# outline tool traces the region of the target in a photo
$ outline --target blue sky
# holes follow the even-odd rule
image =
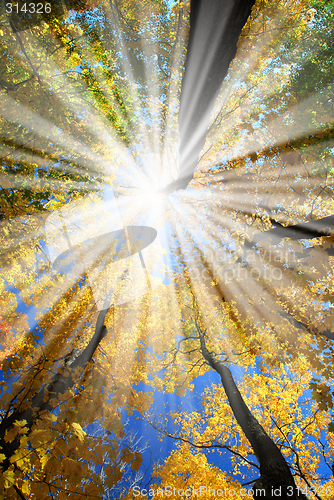
[[[150,412],[158,417],[165,417],[170,411],[202,411],[201,395],[205,389],[213,384],[220,384],[219,377],[214,371],[208,371],[206,374],[194,380],[194,391],[189,391],[182,397],[175,394],[162,394],[148,385],[141,383],[135,389],[147,392],[152,390],[154,394],[154,402]],[[159,435],[148,423],[143,421],[141,416],[136,412],[130,417],[123,408],[122,415],[127,432],[137,434],[143,444],[147,443],[147,449],[143,451],[144,462],[142,468],[146,470],[142,485],[146,486],[150,479],[153,464],[162,463],[175,447],[175,442],[169,438],[165,438],[160,442]],[[7,282],[6,286],[7,290],[15,294],[17,299],[17,305],[16,312],[27,314],[30,331],[35,333],[38,344],[43,345],[43,333],[39,328],[35,318],[37,309],[24,303],[21,297],[19,288],[12,286]],[[174,231],[173,226],[170,222],[165,222],[159,229],[162,245],[167,251],[162,260],[170,270],[176,269],[178,262],[173,253],[170,243],[170,234]],[[217,453],[206,453],[209,463],[229,472],[231,468],[230,454],[226,451],[221,455]],[[204,242],[206,235],[206,220],[204,218],[198,221],[198,226],[191,232],[197,243]],[[225,238],[221,231],[219,236],[227,249],[233,252],[237,246],[230,236]],[[231,369],[236,382],[240,383],[244,371],[234,365]],[[252,126],[260,130],[265,115],[260,112],[259,119]],[[199,196],[196,190],[188,190],[189,201],[188,208],[192,205],[191,197]],[[137,220],[137,224],[149,224],[145,214]],[[257,478],[256,470],[253,474],[249,472],[244,482]],[[321,463],[320,471],[328,475],[328,469]],[[40,244],[43,249],[47,249],[46,242],[41,237]],[[170,420],[167,425],[167,430],[173,430],[173,425]],[[251,369],[254,374],[259,373],[258,365]],[[163,284],[170,284],[168,277],[164,275]],[[186,228],[186,222],[182,219],[179,227]],[[305,396],[312,397],[311,390],[306,390]],[[167,4],[170,9],[174,1],[168,0]],[[75,20],[75,14],[71,14],[69,22]],[[332,305],[329,301],[324,304],[324,308]],[[186,250],[191,252],[192,248],[189,243]],[[305,247],[309,246],[309,242],[303,242]],[[149,118],[145,117],[146,124],[149,124]],[[150,165],[149,160],[145,166],[149,169]],[[81,72],[80,64],[76,69]],[[258,162],[260,167],[264,161]],[[177,198],[173,206],[178,204]],[[187,215],[185,208],[183,215]],[[120,174],[117,180],[121,180]],[[141,113],[138,109],[137,114]]]

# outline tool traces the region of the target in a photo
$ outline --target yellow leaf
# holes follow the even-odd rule
[[[30,486],[28,482],[23,482],[21,489],[22,493],[26,495],[29,495],[30,493]]]
[[[23,428],[27,423],[27,421],[26,420],[22,420],[20,421],[16,421],[14,425],[18,426]]]
[[[84,431],[79,423],[72,422],[71,425],[74,430],[74,432],[81,442],[85,442],[84,441],[86,435],[85,431]]]
[[[3,475],[4,483],[4,487],[7,489],[13,485],[15,481],[15,476],[13,471],[9,470],[6,470]]]
[[[49,458],[46,454],[44,455],[43,455],[39,458],[42,468],[43,470],[45,466],[49,459]]]
[[[20,467],[23,465],[24,461],[24,456],[26,455],[27,451],[23,449],[24,450],[20,449],[12,456],[11,455],[10,462],[12,463],[16,463],[17,466]]]

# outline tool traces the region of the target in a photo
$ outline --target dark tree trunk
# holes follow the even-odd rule
[[[11,442],[6,442],[4,439],[6,433],[16,421],[26,420],[27,434],[29,434],[33,425],[44,411],[51,411],[53,408],[52,401],[74,385],[87,364],[92,358],[97,348],[102,340],[107,334],[107,330],[103,323],[108,310],[106,309],[99,312],[94,334],[86,348],[75,358],[70,356],[65,359],[63,370],[54,375],[50,382],[46,385],[33,397],[30,407],[23,411],[15,411],[7,417],[3,419],[0,425],[0,446],[7,459],[2,463],[2,471],[7,470],[10,465],[10,459],[14,454],[20,445],[20,435]]]
[[[191,0],[190,7],[190,28],[184,76],[182,82],[179,117],[180,143],[180,165],[179,178],[166,187],[166,192],[170,192],[180,189],[185,189],[193,177],[194,171],[198,162],[200,152],[204,145],[211,112],[223,81],[227,74],[228,68],[236,53],[238,40],[242,29],[248,18],[255,0]]]
[[[323,236],[334,236],[334,215],[333,215],[313,221],[298,224],[286,227],[272,219],[270,219],[274,227],[270,230],[259,233],[254,236],[251,242],[245,244],[246,246],[253,247],[261,240],[269,238],[273,238],[275,244],[280,242],[282,238],[289,238],[293,240],[310,239]]]
[[[263,498],[270,499],[279,497],[282,499],[306,500],[306,498],[297,488],[290,470],[283,456],[278,448],[251,412],[245,403],[239,390],[236,385],[229,369],[222,361],[218,360],[207,350],[204,335],[196,320],[196,326],[200,339],[202,355],[208,364],[220,375],[222,384],[234,415],[243,432],[251,445],[260,465],[260,472],[261,476],[253,485],[254,499]],[[281,495],[277,495],[278,489]]]

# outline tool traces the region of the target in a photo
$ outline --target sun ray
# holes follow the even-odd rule
[[[47,393],[55,382],[70,376],[63,402],[55,401],[55,409],[40,415],[42,423],[52,414],[62,428],[57,443],[71,433],[71,424],[83,421],[87,454],[77,463],[95,463],[101,478],[118,474],[117,463],[138,460],[130,455],[120,458],[123,420],[139,409],[144,413],[151,403],[151,390],[172,395],[172,405],[180,395],[196,407],[193,380],[208,381],[208,365],[201,355],[199,329],[204,331],[208,349],[229,366],[238,365],[239,371],[262,375],[259,362],[272,366],[287,366],[290,359],[305,359],[314,346],[332,340],[333,268],[333,124],[331,84],[319,85],[313,92],[291,96],[292,82],[299,70],[299,55],[316,57],[319,47],[308,47],[303,38],[310,26],[305,2],[257,2],[239,40],[238,50],[220,90],[195,125],[183,153],[179,154],[179,121],[189,125],[206,90],[206,76],[222,33],[206,33],[211,50],[201,59],[197,53],[184,69],[189,25],[188,4],[101,2],[93,11],[72,11],[64,21],[46,23],[12,35],[7,20],[8,42],[4,66],[17,69],[17,81],[8,74],[1,92],[1,209],[7,206],[10,217],[2,216],[3,242],[0,279],[0,328],[9,323],[14,337],[11,353],[6,342],[3,361],[22,363],[14,375],[28,385],[35,366],[45,361],[46,370],[36,379],[49,405],[53,396]],[[167,189],[179,175],[181,156],[191,157],[205,135],[206,139],[193,179],[186,190]],[[178,117],[184,74],[189,75],[189,88],[184,101],[185,117]],[[92,344],[91,354],[75,374],[70,365]],[[308,364],[316,374],[323,360],[315,356]],[[30,201],[45,193],[38,209]],[[15,212],[22,195],[27,200],[21,211]],[[17,52],[18,38],[26,49]],[[103,434],[91,437],[99,425]],[[42,465],[41,474],[49,473],[49,466]],[[77,445],[83,436],[77,426]],[[295,47],[286,50],[292,39]],[[106,441],[113,442],[106,452]]]

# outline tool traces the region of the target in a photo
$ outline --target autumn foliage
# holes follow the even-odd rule
[[[0,409],[0,499],[133,499],[134,487],[155,491],[160,499],[169,488],[186,492],[211,487],[217,497],[256,498],[253,489],[266,489],[265,498],[276,498],[269,488],[280,484],[293,493],[285,498],[332,500],[334,494],[333,345],[334,338],[333,289],[334,232],[333,227],[333,2],[318,0],[248,2],[245,16],[237,25],[233,42],[221,32],[217,54],[211,54],[211,72],[201,77],[215,30],[207,37],[193,31],[204,2],[67,0],[38,19],[0,13],[3,52],[0,58],[0,231]],[[164,270],[160,286],[119,305],[98,308],[86,267],[76,276],[71,262],[65,270],[55,265],[46,226],[72,202],[80,202],[86,221],[93,216],[91,199],[108,204],[108,189],[133,225],[141,226],[148,213],[161,237],[153,269],[140,265],[146,280]],[[151,425],[152,435],[173,443],[173,450],[149,463],[143,442],[135,433],[133,421],[138,417]],[[204,55],[200,67],[192,67],[189,47],[199,44]],[[171,412],[157,404],[163,398],[170,401],[186,401],[186,408]],[[180,139],[183,153],[193,143],[187,173],[180,166]],[[108,275],[97,256],[99,283],[108,288]],[[215,58],[228,54],[224,71],[215,76]],[[108,254],[113,263],[117,240]],[[128,269],[118,280],[133,278]],[[193,105],[203,97],[203,110]],[[73,217],[72,223],[80,227],[81,219]],[[225,7],[216,14],[225,18]],[[211,497],[206,489],[201,498]]]

